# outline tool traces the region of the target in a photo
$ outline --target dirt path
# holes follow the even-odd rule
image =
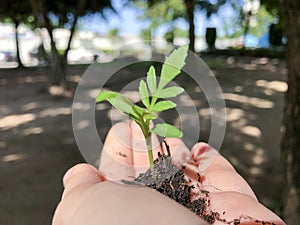
[[[0,77],[0,180],[0,191],[1,195],[0,208],[0,225],[50,224],[51,218],[56,205],[59,200],[62,189],[61,180],[63,174],[70,166],[83,161],[74,141],[71,120],[71,110],[72,98],[54,98],[41,91],[47,84],[48,69],[0,70]],[[227,129],[221,152],[234,164],[237,169],[249,182],[262,202],[276,211],[278,210],[282,185],[282,180],[279,149],[281,114],[283,103],[283,92],[286,86],[284,82],[285,76],[284,62],[276,60],[246,58],[238,59],[221,57],[223,58],[207,58],[215,72],[223,91],[227,107]],[[207,106],[199,104],[199,112],[202,119],[201,124],[201,140],[207,140],[210,124]],[[69,72],[73,80],[77,81],[83,73],[86,67],[70,67]],[[109,123],[101,123],[97,118],[102,138],[109,128]],[[193,99],[198,102],[197,95],[192,94]],[[138,76],[138,72],[127,76]],[[102,108],[97,113],[105,113]],[[114,80],[113,87],[117,86]],[[190,90],[194,88],[191,83]]]

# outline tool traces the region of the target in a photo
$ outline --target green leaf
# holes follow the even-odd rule
[[[131,111],[133,106],[133,102],[125,96],[119,95],[115,98],[108,99],[109,102],[117,109],[122,112],[126,114],[129,114]]]
[[[96,102],[99,102],[104,101],[110,98],[115,98],[119,93],[112,91],[101,91],[96,98]]]
[[[179,74],[181,69],[182,69],[185,64],[185,60],[187,56],[188,52],[188,46],[183,46],[185,47],[181,47],[173,51],[169,57],[167,57],[162,67],[161,74],[161,78],[159,84],[159,89],[161,89],[164,87]]]
[[[147,84],[151,94],[152,94],[152,96],[155,94],[156,90],[156,77],[155,68],[152,66],[151,66],[148,71],[147,74]]]
[[[145,80],[141,80],[139,86],[139,92],[142,103],[147,107],[151,106],[150,105],[148,90],[145,82],[143,81]]]
[[[130,114],[134,105],[132,101],[128,98],[116,92],[112,91],[101,91],[98,95],[96,99],[96,102],[100,102],[106,100],[110,103],[117,109],[122,112],[128,115]]]
[[[181,131],[174,126],[166,123],[162,123],[155,125],[155,126],[151,131],[156,134],[160,136],[165,137],[181,138],[183,135]]]
[[[169,87],[164,89],[159,92],[158,92],[156,97],[159,98],[168,98],[175,97],[183,92],[184,90],[183,88],[175,86],[171,86],[173,87]]]
[[[176,106],[176,104],[174,102],[167,100],[163,101],[161,101],[155,104],[153,108],[154,113],[155,112],[159,112],[173,108],[177,107]]]
[[[146,109],[138,106],[139,105],[134,105],[133,108],[133,112],[134,110],[137,114],[142,115],[145,113]]]
[[[129,114],[130,118],[132,119],[139,124],[141,120],[141,116],[142,118],[143,116],[146,111],[147,110],[143,108],[138,106],[139,105],[134,105],[131,110]]]
[[[153,114],[146,114],[144,117],[144,119],[148,120],[152,120],[157,118],[157,115],[156,115],[152,113]]]

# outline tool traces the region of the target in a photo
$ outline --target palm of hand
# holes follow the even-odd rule
[[[57,208],[53,220],[53,225],[64,224],[91,224],[121,224],[143,224],[147,225],[153,224],[153,220],[148,220],[149,215],[156,217],[155,224],[199,224],[207,224],[187,209],[162,195],[147,188],[139,188],[107,182],[107,178],[119,180],[128,176],[136,176],[148,167],[148,158],[142,134],[136,124],[117,123],[110,131],[106,138],[101,157],[100,168],[101,174],[95,169],[88,165],[78,165],[70,169],[64,177],[65,190],[63,194],[62,199]],[[213,224],[228,224],[228,220],[234,224],[264,224],[258,221],[269,221],[265,224],[285,225],[285,223],[276,215],[258,202],[254,193],[247,183],[234,169],[229,162],[216,151],[206,144],[198,142],[190,152],[180,139],[167,139],[173,159],[178,165],[185,163],[185,174],[202,189],[209,191],[210,206],[205,210],[219,213],[227,222],[217,221]],[[153,139],[154,147],[154,156],[160,151],[166,151],[158,144],[158,139],[154,135]],[[202,176],[199,183],[199,172]]]

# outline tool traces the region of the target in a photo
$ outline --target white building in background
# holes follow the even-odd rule
[[[143,43],[143,40],[137,35],[124,36],[117,38],[109,37],[92,32],[86,31],[78,31],[74,36],[68,58],[69,63],[89,63],[97,59],[100,61],[108,61],[120,56],[120,55],[133,54],[141,59],[150,59],[152,52],[150,47],[150,43]],[[46,29],[36,29],[34,32],[24,25],[20,25],[18,30],[19,38],[20,55],[22,62],[26,65],[30,66],[39,64],[37,58],[34,58],[32,53],[37,53],[40,45],[43,44],[46,51],[50,52],[50,39]],[[13,24],[8,24],[0,23],[0,64],[1,62],[1,53],[8,53],[14,56],[16,55],[15,30]],[[66,29],[55,29],[53,34],[56,42],[57,48],[63,50],[67,47],[70,31]],[[200,38],[196,38],[195,47],[196,51],[206,50],[207,46],[204,38]],[[159,37],[151,44],[160,49],[167,49],[167,43],[164,38]],[[222,49],[226,48],[232,44],[232,40],[216,40],[216,47]],[[176,45],[181,45],[188,44],[188,39],[184,38],[175,38],[174,43]]]
[[[28,54],[29,52],[41,43],[41,38],[26,26],[22,25],[20,25],[18,29],[19,40],[20,56],[21,58],[24,62],[24,64],[29,64],[30,62],[30,58]],[[6,24],[0,23],[0,52],[4,52],[11,53],[12,57],[16,55],[16,51],[15,30],[14,25],[10,24]]]
[[[97,34],[93,32],[83,31],[75,32],[72,42],[70,51],[68,57],[69,63],[88,63],[94,61],[96,57],[101,57],[100,60],[104,61],[108,61],[120,55],[119,46],[133,42],[139,42],[143,41],[137,36],[134,36],[118,38],[110,38],[106,36]],[[46,29],[36,29],[34,32],[24,25],[20,25],[18,30],[19,40],[20,56],[23,63],[28,66],[37,65],[38,63],[37,59],[32,56],[37,53],[37,52],[41,44],[43,44],[46,51],[50,52],[51,47],[49,35]],[[10,53],[14,58],[16,54],[15,29],[13,24],[8,24],[0,23],[0,64],[2,64],[1,53],[5,54]],[[70,31],[66,29],[55,29],[53,33],[57,47],[60,51],[66,49],[68,43],[68,39],[70,35]],[[110,52],[109,56],[104,56],[104,52]],[[141,46],[135,45],[135,49],[140,49]],[[114,48],[117,51],[111,52]]]

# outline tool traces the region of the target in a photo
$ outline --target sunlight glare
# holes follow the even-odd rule
[[[27,123],[36,119],[36,115],[31,113],[27,113],[29,114],[13,115],[6,116],[0,119],[0,129],[8,129],[16,127],[23,124]]]
[[[2,161],[8,163],[8,162],[12,162],[22,160],[26,158],[26,155],[21,153],[16,153],[14,154],[10,154],[2,157]]]
[[[78,123],[77,124],[77,129],[83,129],[89,126],[90,124],[91,123],[87,120],[83,120]]]
[[[71,108],[67,107],[54,108],[56,107],[52,108],[49,108],[44,110],[39,113],[39,117],[41,118],[48,117],[53,117],[61,115],[70,115],[72,113]]]
[[[249,104],[255,107],[265,109],[269,109],[274,107],[274,103],[268,100],[252,97],[244,96],[246,95],[241,95],[230,93],[224,93],[223,95],[225,100],[229,100],[238,102],[239,103],[245,104]]]
[[[252,159],[253,163],[257,165],[259,165],[263,163],[265,161],[263,155],[255,155]]]
[[[246,126],[241,128],[242,133],[243,133],[250,136],[255,137],[260,137],[262,133],[261,132],[259,128],[252,126]]]
[[[39,134],[43,133],[44,129],[41,127],[31,127],[29,128],[28,128],[23,131],[22,131],[21,135],[26,136],[35,134]]]
[[[254,151],[255,150],[255,146],[251,143],[247,142],[249,143],[245,143],[244,146],[245,150],[250,151]]]
[[[40,106],[39,103],[35,102],[32,102],[28,103],[22,106],[22,110],[24,111],[28,111],[36,108]]]
[[[235,121],[241,119],[243,116],[244,118],[245,112],[243,110],[239,109],[229,109],[231,108],[227,109],[227,121],[232,122],[230,121]]]
[[[199,110],[199,116],[203,118],[210,118],[212,113],[210,108],[203,108]]]
[[[261,169],[260,168],[255,166],[256,167],[252,167],[249,169],[249,173],[252,175],[257,175],[261,174]]]
[[[271,81],[271,82],[264,80],[257,80],[256,83],[257,86],[262,87],[269,89],[273,91],[281,92],[285,92],[287,90],[287,86],[286,82],[280,81]]]

